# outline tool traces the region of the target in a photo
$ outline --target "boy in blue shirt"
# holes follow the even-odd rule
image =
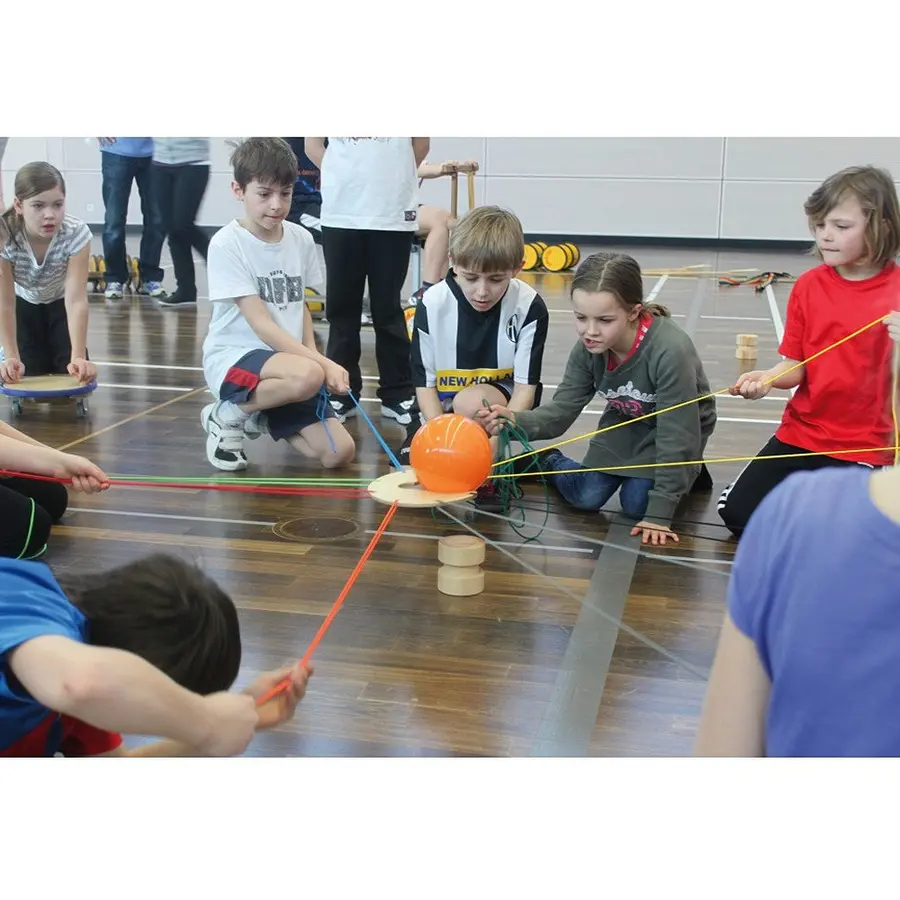
[[[272,727],[289,719],[304,693],[310,672],[299,667],[264,675],[242,693],[226,693],[237,676],[241,658],[241,638],[236,610],[230,597],[197,567],[167,554],[152,554],[109,571],[80,576],[64,573],[56,576],[42,563],[0,559],[0,757],[129,755],[142,756],[228,756],[243,753],[258,729]],[[129,752],[122,748],[122,732],[167,739]],[[255,700],[290,674],[291,688],[258,709]]]

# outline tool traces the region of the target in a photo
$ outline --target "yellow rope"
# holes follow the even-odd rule
[[[489,476],[493,479],[514,478],[525,474],[529,477],[574,474],[583,474],[589,472],[610,472],[641,469],[686,466],[698,466],[704,464],[751,462],[758,459],[769,460],[822,456],[835,456],[860,453],[875,453],[896,450],[896,444],[887,447],[783,454],[759,456],[739,457],[682,461],[659,462],[592,468],[580,468],[571,470],[535,471]]]
[[[898,383],[900,383],[900,345],[894,344],[893,363],[892,367],[893,371],[891,405],[895,441],[894,452],[894,466],[897,466],[900,461],[900,421],[898,421]]]
[[[598,435],[657,416],[663,413],[675,410],[732,391],[731,386],[720,390],[685,401],[632,419],[628,419],[600,429],[560,441],[541,448],[532,450],[495,463],[494,466],[524,458]],[[839,346],[880,323],[884,322],[885,316],[882,315],[845,337],[817,352],[805,360],[794,365],[762,383],[768,384],[783,377],[789,373],[806,365],[827,352]],[[900,429],[895,425],[895,435],[897,447],[897,455],[900,456]],[[613,471],[605,468],[600,471]],[[539,474],[529,472],[529,475]],[[692,462],[686,464],[697,465]]]

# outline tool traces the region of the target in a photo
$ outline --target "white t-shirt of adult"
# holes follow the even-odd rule
[[[91,241],[92,233],[86,223],[72,215],[65,215],[59,228],[53,237],[40,264],[36,260],[32,247],[26,236],[20,232],[2,247],[0,256],[12,265],[16,295],[34,305],[46,304],[62,299],[65,293],[65,283],[68,272],[69,259],[77,254]]]
[[[237,306],[237,299],[257,294],[265,303],[274,320],[284,331],[302,341],[304,335],[305,289],[309,286],[322,286],[324,281],[313,238],[305,228],[287,221],[283,222],[284,233],[280,242],[265,242],[254,236],[235,219],[215,233],[210,242],[207,261],[209,292],[212,310],[208,332],[203,345],[203,368],[208,387],[217,397],[228,370],[248,353],[258,349],[271,349],[254,331]]]
[[[419,191],[412,139],[408,137],[329,137],[321,169],[321,223],[323,227],[389,231],[416,231],[418,227],[418,203]]]

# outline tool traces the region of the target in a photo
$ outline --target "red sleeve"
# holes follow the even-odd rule
[[[121,746],[123,739],[121,734],[98,729],[79,720],[63,716],[64,736],[59,750],[64,756],[73,758],[94,756],[110,752]]]
[[[798,281],[794,286],[789,297],[786,314],[785,330],[778,351],[782,356],[799,362],[805,359],[803,346],[804,342],[804,328],[805,300],[806,294],[805,285]]]

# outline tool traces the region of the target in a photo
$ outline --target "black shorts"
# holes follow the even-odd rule
[[[323,390],[316,396],[306,400],[264,410],[269,434],[276,440],[288,438],[299,433],[304,429],[324,419],[338,418]],[[219,399],[237,404],[248,402],[260,381],[260,372],[267,361],[275,355],[276,351],[259,349],[250,352],[244,356],[228,370],[219,392]]]

